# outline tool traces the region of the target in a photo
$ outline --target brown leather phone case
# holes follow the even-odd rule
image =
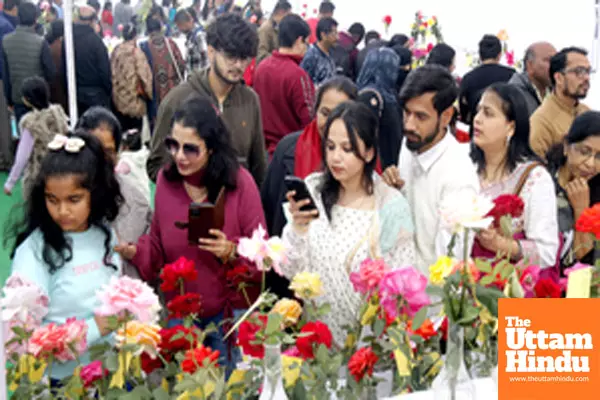
[[[217,229],[222,230],[224,222],[225,191],[223,187],[220,191],[214,204],[207,202],[190,204],[188,218],[188,241],[190,245],[199,245],[199,238],[214,238],[209,232],[212,229]]]

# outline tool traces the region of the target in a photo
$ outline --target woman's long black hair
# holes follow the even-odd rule
[[[373,173],[375,169],[378,157],[377,148],[377,134],[379,123],[378,119],[374,112],[365,105],[359,102],[349,101],[338,105],[332,112],[328,118],[325,128],[322,144],[323,164],[325,165],[324,178],[322,183],[319,188],[327,217],[331,221],[331,211],[333,207],[339,199],[341,185],[333,176],[326,162],[327,144],[331,126],[338,119],[342,120],[348,133],[349,140],[354,154],[365,163],[362,180],[363,186],[367,193],[373,194]],[[359,153],[358,139],[364,142],[366,150],[373,150],[374,154],[373,158],[369,162]]]
[[[596,111],[588,111],[575,118],[563,142],[550,148],[546,155],[549,171],[554,175],[566,164],[567,160],[565,153],[565,146],[570,145],[584,141],[589,137],[600,136],[600,112]],[[590,204],[595,204],[600,201],[600,175],[596,175],[588,183],[590,190]]]
[[[118,268],[109,260],[112,253],[111,238],[111,231],[108,224],[116,219],[120,207],[124,201],[117,181],[114,174],[114,165],[105,155],[101,143],[94,137],[81,130],[69,135],[84,139],[85,145],[78,153],[70,153],[63,149],[49,152],[44,159],[28,199],[25,204],[25,214],[23,220],[9,225],[5,237],[5,246],[10,240],[15,239],[15,243],[11,254],[12,259],[18,246],[22,244],[30,234],[39,229],[43,237],[42,259],[48,265],[50,273],[54,273],[73,257],[73,250],[69,241],[60,227],[51,217],[46,207],[45,194],[46,180],[51,177],[57,177],[71,175],[78,176],[81,187],[90,191],[90,212],[88,222],[89,226],[95,226],[102,230],[105,235],[104,248],[104,264],[115,269]]]
[[[514,134],[510,140],[507,153],[505,168],[507,173],[512,173],[515,169],[518,163],[530,161],[540,161],[539,157],[534,153],[530,146],[530,129],[529,116],[524,96],[520,90],[514,86],[504,83],[496,83],[487,88],[485,91],[494,93],[502,100],[502,110],[506,118],[510,122],[514,122],[515,128]],[[482,173],[485,169],[486,164],[483,150],[477,146],[472,141],[470,156],[477,166],[478,173]]]
[[[192,96],[185,101],[175,112],[172,126],[176,123],[188,128],[194,129],[199,138],[203,139],[210,154],[203,178],[203,183],[208,192],[207,197],[210,202],[214,202],[223,186],[227,191],[236,189],[237,174],[240,167],[236,152],[231,144],[231,138],[229,133],[213,104],[206,97]],[[165,169],[164,176],[169,181],[181,181],[182,177],[173,161]]]

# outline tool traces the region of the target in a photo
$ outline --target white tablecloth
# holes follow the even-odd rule
[[[477,379],[473,381],[475,385],[475,391],[476,389],[475,398],[477,400],[497,400],[498,398],[497,386],[492,378],[486,378],[482,379]],[[435,400],[434,392],[430,390],[428,391],[418,392],[410,394],[396,396],[392,398],[388,398],[387,400]]]

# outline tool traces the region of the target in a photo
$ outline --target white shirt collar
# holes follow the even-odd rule
[[[426,173],[445,152],[454,140],[456,143],[456,140],[451,133],[447,131],[443,139],[433,147],[421,154],[412,153],[414,158],[417,162],[421,169]]]

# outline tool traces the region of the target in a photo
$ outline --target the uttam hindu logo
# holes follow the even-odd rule
[[[508,316],[504,318],[506,322],[506,344],[508,348],[505,352],[506,362],[505,372],[528,372],[532,373],[541,372],[566,372],[575,373],[590,372],[589,356],[572,356],[572,350],[593,350],[593,344],[592,335],[588,333],[549,333],[542,329],[536,331],[530,319],[522,319],[517,316]],[[554,350],[561,353],[557,356],[539,356],[537,350]]]
[[[499,300],[498,324],[498,400],[600,400],[600,318],[600,299],[507,299],[503,298]]]

